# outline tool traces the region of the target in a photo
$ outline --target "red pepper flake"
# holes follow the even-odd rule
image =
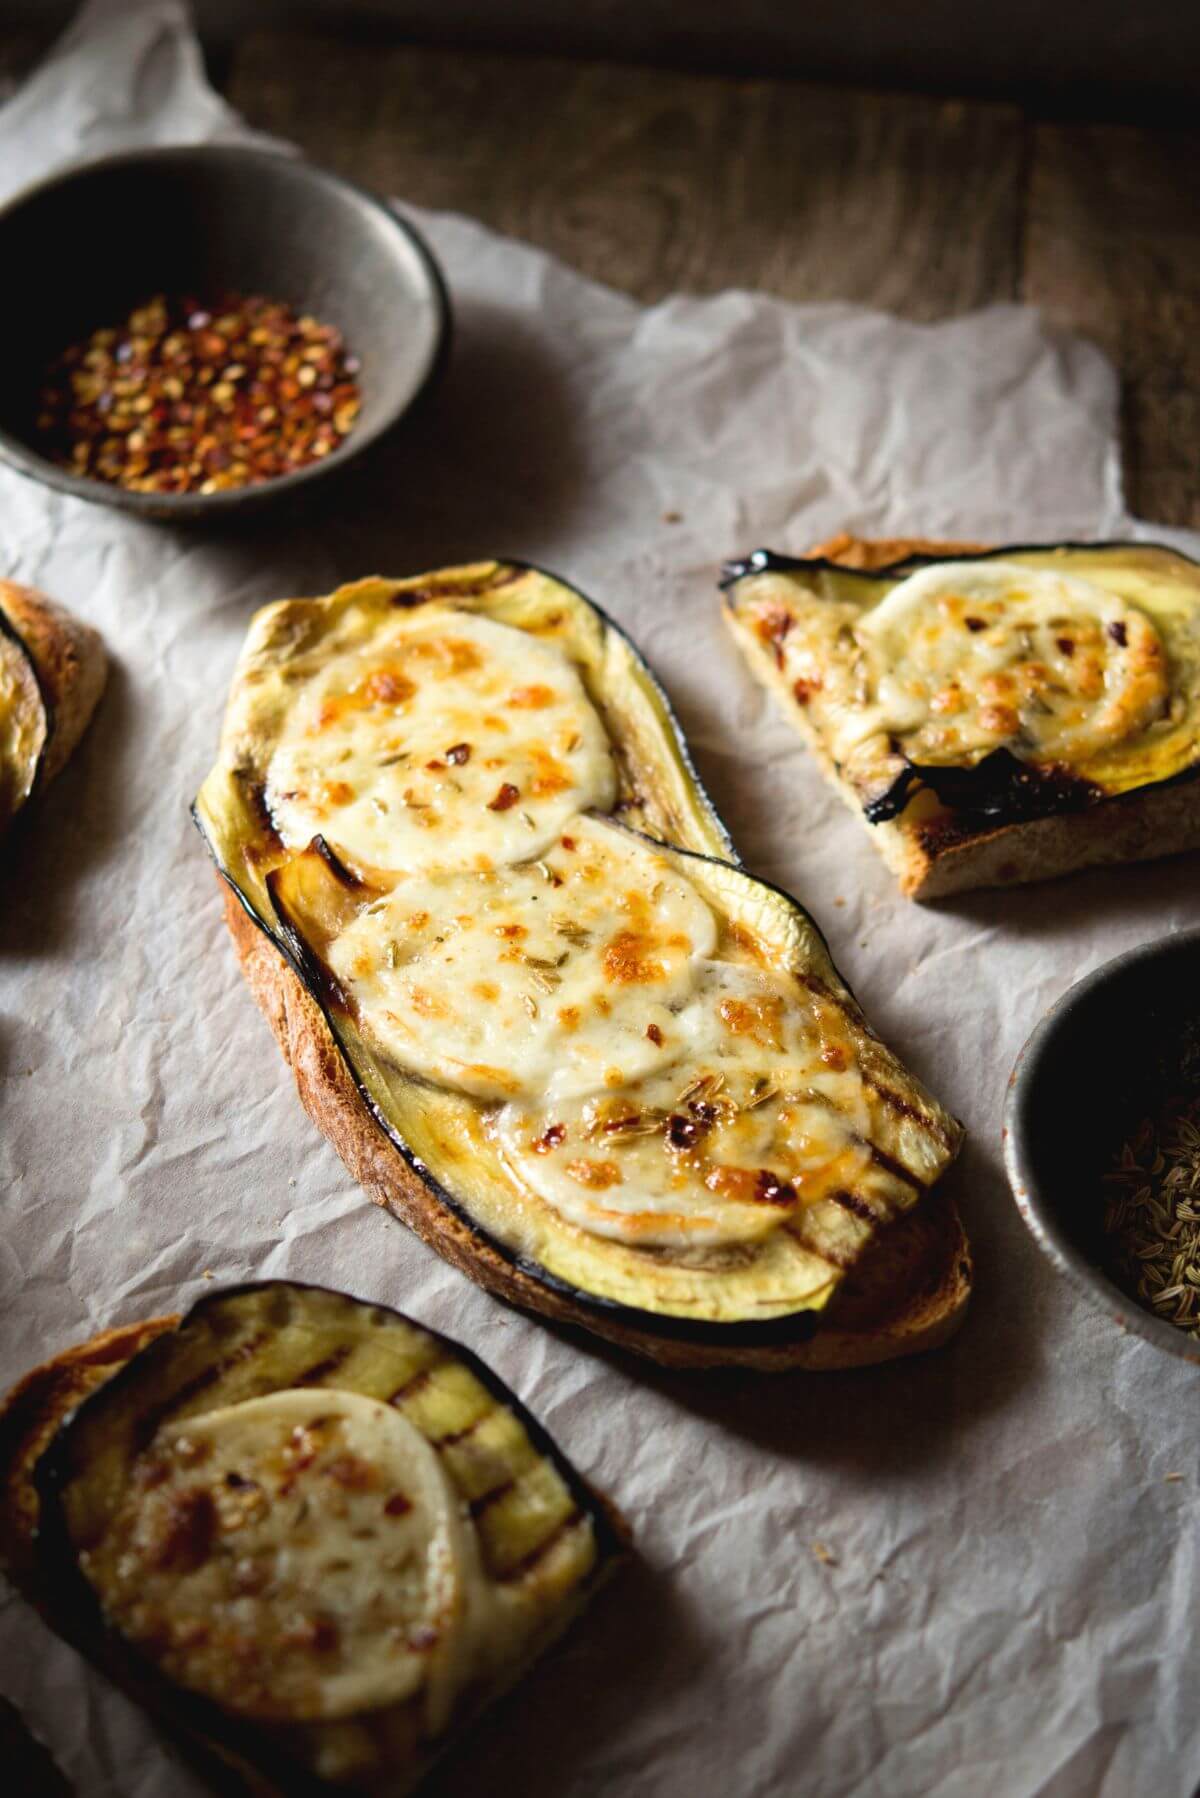
[[[798,703],[804,705],[808,703],[814,693],[820,690],[821,684],[820,680],[815,678],[811,679],[800,677],[793,683],[793,693]]]
[[[793,628],[795,620],[789,612],[781,608],[773,608],[760,615],[756,628],[759,638],[771,647],[778,668],[782,669],[784,665],[783,641]]]
[[[692,1118],[677,1114],[673,1114],[668,1121],[666,1136],[669,1146],[678,1151],[687,1151],[696,1145],[701,1133],[702,1125]]]
[[[987,628],[985,620],[975,616],[968,616],[964,618],[964,623],[969,632],[976,633],[982,631]]]
[[[768,1169],[758,1170],[753,1198],[760,1203],[782,1206],[791,1206],[795,1201],[797,1196],[795,1187],[788,1181],[780,1179]]]
[[[536,1139],[532,1145],[536,1153],[545,1154],[561,1144],[565,1140],[566,1134],[565,1126],[559,1122],[550,1125],[542,1136]]]
[[[411,1511],[412,1507],[411,1501],[401,1492],[397,1491],[390,1495],[383,1507],[386,1515],[390,1517],[397,1517],[405,1515]]]
[[[1059,636],[1056,640],[1056,645],[1060,652],[1068,659],[1072,658],[1075,652],[1075,643],[1071,638]]]
[[[506,782],[501,785],[496,795],[488,804],[488,809],[494,812],[503,812],[508,810],[516,803],[520,796],[519,790],[515,785]]]
[[[50,457],[78,474],[136,491],[155,493],[218,492],[268,481],[329,455],[352,429],[361,406],[357,359],[347,355],[339,330],[261,295],[224,295],[211,307],[193,297],[158,295],[131,311],[119,324],[104,327],[63,351],[48,368],[39,397],[36,425]]]
[[[446,762],[452,765],[458,766],[466,764],[470,759],[472,751],[470,745],[464,742],[452,746],[444,752]]]
[[[1124,622],[1118,620],[1110,623],[1107,628],[1107,635],[1119,646],[1124,648],[1127,644],[1127,628]]]
[[[305,1617],[298,1620],[290,1629],[283,1633],[281,1640],[285,1646],[312,1651],[319,1654],[330,1654],[338,1648],[340,1641],[340,1631],[335,1621],[326,1617]]]
[[[217,1529],[217,1515],[213,1500],[208,1491],[198,1487],[184,1489],[167,1497],[163,1513],[156,1519],[147,1558],[153,1567],[180,1573],[192,1572],[204,1564],[211,1552]]]
[[[648,1039],[657,1047],[661,1046],[663,1042],[663,1036],[660,1028],[656,1023],[651,1023],[647,1026],[645,1034]]]

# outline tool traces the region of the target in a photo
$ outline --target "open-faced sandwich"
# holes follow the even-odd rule
[[[773,689],[911,897],[930,898],[970,888],[1041,879],[1093,864],[1146,859],[1200,846],[1200,565],[1166,547],[1128,543],[988,549],[914,541],[865,542],[843,536],[799,559],[761,550],[725,570],[726,615],[755,674]]]
[[[870,1032],[810,918],[791,898],[744,872],[696,775],[660,688],[626,637],[574,589],[529,566],[486,563],[403,581],[366,580],[323,599],[282,602],[256,615],[235,676],[218,760],[195,810],[226,886],[227,914],[246,976],[292,1067],[304,1105],[366,1188],[464,1271],[504,1297],[676,1364],[845,1365],[884,1359],[942,1341],[961,1316],[970,1286],[970,1260],[954,1208],[926,1194],[957,1152],[961,1129]]]
[[[624,1526],[580,1478],[512,1394],[468,1352],[390,1310],[321,1288],[274,1281],[211,1293],[184,1315],[113,1329],[34,1370],[9,1395],[0,1414],[0,1552],[9,1575],[55,1630],[142,1704],[217,1787],[267,1798],[346,1791],[400,1798],[487,1703],[513,1684],[569,1623],[621,1555]]]
[[[106,663],[101,639],[94,630],[33,589],[0,580],[0,836],[37,791],[62,769],[88,724],[105,684]]]

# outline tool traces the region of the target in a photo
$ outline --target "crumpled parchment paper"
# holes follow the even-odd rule
[[[1122,948],[1198,919],[1196,857],[919,909],[900,898],[865,837],[737,661],[717,616],[716,565],[763,542],[798,551],[832,529],[1025,539],[1138,531],[1122,510],[1114,374],[1094,348],[1049,334],[1032,311],[1006,306],[928,327],[845,306],[797,307],[740,291],[643,308],[462,217],[417,214],[449,278],[459,327],[451,368],[421,422],[384,452],[351,495],[223,540],[143,525],[0,473],[0,571],[56,594],[103,630],[114,662],[104,707],[0,888],[0,1375],[5,1379],[101,1326],[184,1305],[216,1281],[291,1273],[400,1306],[481,1351],[632,1521],[641,1559],[574,1636],[434,1782],[451,1794],[867,1798],[1187,1798],[1199,1770],[1196,1373],[1123,1336],[1052,1275],[1022,1227],[1000,1173],[998,1118],[1009,1068],[1029,1029],[1070,983]],[[665,681],[747,863],[810,904],[870,1017],[971,1129],[954,1182],[978,1250],[978,1293],[965,1331],[948,1351],[890,1368],[830,1377],[671,1376],[506,1311],[370,1206],[302,1113],[275,1047],[240,981],[188,804],[213,755],[228,678],[253,607],[375,571],[399,574],[488,553],[518,553],[563,572],[626,623]],[[236,135],[241,124],[208,89],[180,0],[99,0],[0,116],[0,190],[112,146]],[[158,1798],[197,1791],[144,1720],[10,1595],[0,1614],[0,1679],[87,1797]]]

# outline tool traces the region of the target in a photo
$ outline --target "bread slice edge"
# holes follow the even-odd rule
[[[89,724],[107,681],[107,658],[99,632],[38,590],[7,580],[0,580],[0,607],[20,639],[34,667],[40,685],[51,712],[52,725],[42,758],[41,782],[49,781],[61,772]]]

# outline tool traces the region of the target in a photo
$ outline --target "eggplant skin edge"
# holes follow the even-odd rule
[[[548,1432],[500,1376],[463,1344],[391,1307],[312,1282],[263,1279],[205,1292],[186,1312],[116,1329],[65,1352],[21,1380],[0,1407],[0,1478],[11,1485],[28,1423],[21,1404],[32,1381],[127,1336],[132,1350],[61,1416],[49,1440],[24,1472],[36,1496],[37,1513],[31,1566],[15,1572],[19,1586],[59,1635],[144,1708],[180,1752],[217,1791],[244,1798],[251,1792],[277,1798],[328,1798],[334,1787],[298,1766],[251,1722],[231,1716],[212,1701],[177,1686],[105,1622],[101,1602],[79,1567],[61,1508],[72,1429],[93,1408],[108,1402],[139,1377],[144,1356],[169,1353],[170,1340],[214,1304],[274,1289],[319,1293],[392,1316],[446,1350],[447,1359],[465,1368],[521,1425],[534,1451],[556,1470],[579,1509],[593,1523],[596,1563],[563,1619],[567,1627],[628,1556],[632,1532],[610,1499],[590,1486]],[[463,1730],[453,1722],[447,1736],[415,1773],[418,1782],[434,1761],[457,1746]],[[484,1698],[484,1707],[503,1694],[504,1687]],[[463,1719],[465,1729],[475,1720],[473,1712]]]
[[[923,1263],[914,1292],[902,1291],[893,1312],[868,1325],[842,1328],[809,1310],[764,1322],[710,1323],[639,1309],[577,1288],[492,1238],[408,1147],[368,1095],[331,1021],[306,954],[260,916],[222,861],[203,821],[198,800],[191,813],[211,855],[225,896],[226,919],[248,985],[291,1067],[303,1107],[368,1194],[467,1276],[507,1302],[615,1341],[667,1366],[747,1365],[774,1372],[807,1366],[817,1370],[868,1365],[938,1346],[952,1335],[964,1316],[973,1280],[973,1265],[965,1233],[953,1203],[938,1203],[939,1254],[934,1269]],[[691,752],[660,683],[631,638],[596,603],[557,576],[517,558],[497,558],[493,566],[540,574],[564,587],[627,645],[662,705],[672,748],[679,754],[703,812],[722,841],[723,858],[669,842],[675,853],[726,863],[784,900],[812,931],[828,958],[822,932],[796,898],[747,871],[695,769]],[[888,1225],[887,1235],[906,1229],[909,1218]],[[938,1194],[921,1199],[919,1213],[938,1201]],[[853,999],[829,957],[834,978]]]

